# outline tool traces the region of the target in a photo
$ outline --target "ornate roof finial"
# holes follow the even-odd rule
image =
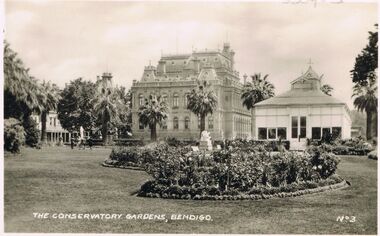
[[[313,63],[311,59],[312,58],[309,58],[309,62],[308,63],[310,67],[311,67],[311,66]]]

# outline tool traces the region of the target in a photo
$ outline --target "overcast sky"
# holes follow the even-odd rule
[[[203,49],[212,49],[221,48],[224,42],[228,41],[235,52],[235,65],[241,76],[245,73],[249,75],[256,73],[269,74],[269,80],[276,86],[276,95],[289,89],[289,82],[301,75],[307,68],[310,57],[315,71],[319,74],[324,74],[323,83],[328,83],[335,89],[333,95],[345,102],[352,108],[351,94],[352,88],[350,73],[356,57],[367,43],[368,31],[374,30],[374,25],[377,21],[377,5],[373,3],[346,3],[340,4],[326,3],[288,4],[284,2],[270,3],[247,2],[243,3],[199,2],[167,3],[141,2],[96,2],[64,1],[60,2],[24,1],[7,1],[5,7],[6,14],[5,18],[6,24],[5,38],[30,69],[30,74],[42,80],[50,80],[62,87],[71,80],[81,77],[95,81],[97,76],[106,71],[113,72],[115,83],[130,88],[133,79],[140,79],[145,65],[151,60],[153,65],[157,64],[161,53],[190,53],[192,48]]]

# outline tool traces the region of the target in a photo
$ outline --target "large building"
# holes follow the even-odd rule
[[[139,122],[138,113],[139,107],[144,103],[144,99],[151,95],[159,95],[166,101],[169,106],[169,114],[162,127],[158,126],[157,133],[158,138],[173,137],[183,140],[199,139],[200,122],[198,117],[190,111],[186,109],[186,96],[197,84],[197,80],[207,80],[218,97],[218,102],[217,107],[213,114],[206,117],[206,130],[209,131],[213,140],[251,137],[251,112],[242,106],[241,96],[243,84],[240,82],[239,73],[234,70],[234,52],[228,43],[225,43],[222,50],[216,50],[194,51],[190,54],[177,55],[162,55],[156,67],[151,65],[146,66],[140,81],[134,81],[131,90],[133,98],[132,121],[133,136],[137,138],[150,139],[150,132],[148,128],[144,128]]]
[[[334,137],[350,138],[351,134],[351,120],[349,110],[346,104],[331,96],[324,94],[321,90],[321,78],[310,66],[307,71],[303,75],[291,82],[291,89],[282,94],[255,104],[254,109],[255,128],[254,137],[261,140],[274,140],[278,139],[289,140],[291,149],[304,149],[306,145],[306,138],[320,140],[323,136],[328,134]]]

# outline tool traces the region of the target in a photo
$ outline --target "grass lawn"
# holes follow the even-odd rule
[[[145,172],[103,167],[99,165],[110,153],[110,149],[76,150],[63,147],[59,148],[46,148],[42,150],[24,149],[19,156],[6,155],[4,159],[4,210],[5,232],[89,233],[228,233],[315,234],[377,234],[377,161],[362,157],[342,157],[338,173],[353,184],[348,188],[292,198],[251,201],[204,201],[140,198],[132,194],[150,177]],[[37,219],[33,217],[33,212],[64,213],[75,213],[164,214],[170,218],[170,214],[196,214],[211,215],[212,221],[196,221],[182,220],[178,221],[129,220],[125,219],[113,220]],[[355,222],[337,222],[337,216],[355,216]]]

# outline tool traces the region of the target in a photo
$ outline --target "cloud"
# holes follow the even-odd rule
[[[114,74],[115,83],[129,87],[134,79],[140,79],[144,66],[151,61],[153,65],[157,64],[161,53],[189,53],[194,48],[200,49],[221,47],[224,41],[229,41],[236,54],[236,69],[242,74],[246,73],[250,75],[255,73],[270,74],[269,78],[275,85],[277,94],[289,89],[289,83],[307,69],[307,61],[312,57],[314,69],[320,74],[324,74],[324,82],[331,84],[335,89],[334,95],[352,105],[350,71],[353,67],[355,58],[367,42],[368,30],[374,30],[373,24],[377,21],[377,5],[372,3],[354,4],[319,4],[315,7],[311,4],[295,4],[248,2],[237,3],[227,2],[130,2],[117,1],[109,2],[68,1],[26,2],[8,1],[6,9],[6,38],[31,70],[34,76],[54,81],[61,85],[80,76],[89,79],[95,80],[96,76],[107,70]]]

